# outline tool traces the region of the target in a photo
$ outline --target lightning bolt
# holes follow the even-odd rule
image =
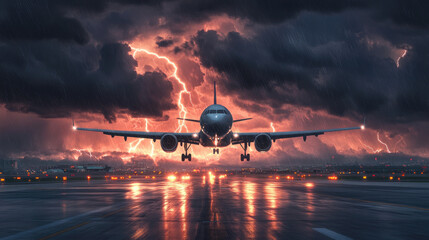
[[[137,139],[131,142],[130,141],[128,153],[135,152],[137,148],[144,139]],[[145,131],[148,132],[150,132],[149,131],[148,124],[149,126],[148,120],[149,119],[145,118]],[[152,140],[151,143],[151,151],[150,156],[153,157],[154,153],[154,144]]]
[[[136,54],[139,53],[143,52],[149,55],[154,56],[159,59],[163,59],[163,60],[167,61],[168,64],[172,66],[174,70],[172,74],[168,78],[172,77],[176,79],[177,81],[182,87],[183,88],[179,93],[178,103],[177,104],[180,110],[179,115],[180,118],[186,118],[187,113],[188,113],[186,108],[182,102],[183,97],[183,94],[188,94],[190,98],[191,103],[192,102],[191,95],[190,91],[188,91],[185,83],[179,78],[177,74],[178,68],[175,63],[171,61],[168,57],[164,56],[161,56],[156,53],[148,51],[148,50],[141,48],[135,48],[131,46],[129,47],[134,51],[133,54],[133,58],[135,58]],[[188,129],[185,123],[185,120],[178,120],[178,126],[175,132],[181,132],[184,127],[188,133]]]
[[[377,132],[377,140],[386,147],[387,152],[390,153],[391,153],[391,152],[387,144],[380,140],[379,132]]]
[[[407,50],[405,49],[402,54],[402,55],[397,58],[396,63],[397,68],[399,68],[400,64],[400,60],[404,57],[405,57],[406,53],[407,55]]]
[[[374,153],[378,153],[382,151],[382,149],[376,149],[376,150],[372,147],[368,145],[363,143],[363,142],[359,140],[361,144],[368,148]]]
[[[401,142],[406,146],[407,145],[402,136],[400,136],[400,138],[395,144],[394,151],[396,154],[397,150],[397,145]]]
[[[182,90],[179,92],[179,96],[177,102],[177,104],[180,110],[179,114],[179,118],[185,119],[188,112],[186,108],[182,102],[183,94],[188,94],[192,105],[192,100],[190,91],[188,91],[185,83],[178,77],[177,73],[178,69],[177,65],[173,62],[166,56],[161,56],[156,53],[147,50],[142,48],[135,48],[131,46],[130,47],[133,51],[132,55],[135,60],[137,53],[145,53],[149,55],[154,56],[159,59],[165,60],[168,64],[172,66],[174,70],[172,74],[168,77],[176,79],[178,83],[182,86]],[[144,139],[138,139],[131,142],[130,141],[128,153],[135,152],[137,148]],[[188,133],[188,129],[185,123],[185,120],[178,120],[178,126],[174,132],[182,132],[184,127]],[[154,153],[154,144],[151,140],[151,151],[150,156],[153,157]],[[145,118],[145,128],[146,132],[149,132],[148,124],[148,120],[149,119]]]
[[[72,151],[76,151],[80,153],[82,156],[82,152],[86,152],[89,153],[90,158],[92,158],[93,157],[90,149],[89,150],[87,149],[78,149],[74,148],[73,150],[72,148]]]
[[[275,132],[276,131],[274,126],[272,121],[270,124],[270,125],[272,129],[272,132]]]

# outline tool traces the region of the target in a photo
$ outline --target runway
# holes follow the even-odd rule
[[[384,182],[376,183],[372,182],[312,181],[290,181],[265,177],[240,177],[212,178],[193,177],[189,180],[145,179],[133,179],[118,181],[72,181],[61,183],[52,183],[5,185],[0,185],[0,214],[2,221],[0,225],[0,239],[191,239],[429,239],[429,183]]]

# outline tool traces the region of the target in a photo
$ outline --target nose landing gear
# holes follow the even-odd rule
[[[185,154],[182,154],[182,161],[186,161],[184,160],[188,159],[188,161],[191,161],[192,157],[190,153],[189,155],[187,152],[190,147],[190,144],[189,144],[185,142],[184,144]]]
[[[247,148],[247,144],[249,143],[245,142],[244,143],[244,147],[242,143],[240,143],[240,145],[244,151],[244,154],[241,154],[241,161],[244,161],[246,159],[248,161],[250,161],[250,154],[246,154]],[[250,143],[249,144],[250,146]]]
[[[219,154],[219,149],[217,148],[218,149],[213,148],[213,154],[217,154],[215,153]]]

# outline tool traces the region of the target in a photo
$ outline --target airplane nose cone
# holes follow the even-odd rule
[[[213,115],[208,118],[205,122],[204,126],[204,131],[211,134],[216,134],[219,136],[226,134],[229,130],[230,128],[230,124],[228,120],[227,116],[219,114],[220,115]]]

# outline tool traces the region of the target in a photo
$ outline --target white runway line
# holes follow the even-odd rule
[[[312,229],[326,236],[335,240],[352,240],[352,239],[343,235],[330,230],[325,228],[314,228]]]
[[[25,231],[5,237],[1,238],[0,239],[1,240],[23,239],[27,239],[30,238],[31,240],[31,234],[33,234],[43,230],[49,229],[56,226],[66,223],[70,221],[96,213],[100,212],[105,211],[112,208],[114,206],[107,206],[109,207],[105,207],[93,210],[79,215],[59,220],[53,222],[48,224],[44,225]]]

